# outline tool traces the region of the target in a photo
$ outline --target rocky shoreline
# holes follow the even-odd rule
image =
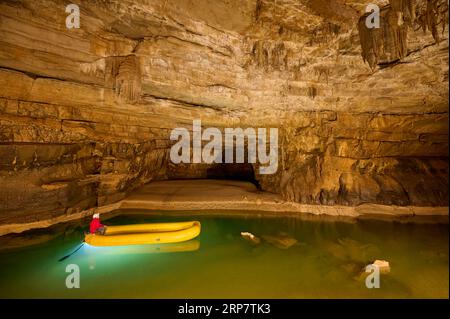
[[[448,222],[449,207],[394,206],[390,205],[364,204],[356,206],[328,205],[311,205],[284,201],[279,195],[266,192],[258,191],[254,185],[248,182],[221,180],[177,180],[150,183],[142,187],[118,202],[73,214],[68,214],[48,219],[33,222],[4,224],[0,226],[0,236],[15,233],[20,233],[28,230],[44,228],[60,223],[81,219],[90,216],[94,211],[104,215],[117,210],[149,214],[179,214],[212,215],[254,215],[263,216],[267,215],[283,217],[287,215],[292,216],[312,215],[330,217],[360,218],[369,217],[373,219],[387,220],[393,220],[397,218],[408,218],[408,221],[414,221],[414,217],[431,217],[428,222]],[[433,217],[438,217],[434,221]]]

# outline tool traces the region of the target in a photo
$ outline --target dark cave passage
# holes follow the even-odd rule
[[[232,180],[247,181],[253,183],[260,190],[260,186],[257,180],[256,180],[253,166],[249,163],[221,163],[219,164],[215,164],[209,168],[207,170],[206,174],[208,179],[221,179]]]

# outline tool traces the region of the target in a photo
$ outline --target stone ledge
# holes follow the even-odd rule
[[[80,212],[72,214],[67,214],[63,215],[53,218],[39,221],[35,222],[25,223],[20,223],[8,224],[0,225],[0,236],[1,236],[13,233],[20,233],[29,230],[42,228],[46,228],[59,223],[62,223],[84,218],[85,217],[92,215],[93,211],[104,213],[112,211],[120,208],[121,202],[118,202],[113,204],[102,206],[94,209],[88,210],[84,210]]]

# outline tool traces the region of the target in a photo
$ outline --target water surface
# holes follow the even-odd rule
[[[122,215],[103,221],[110,225],[149,222],[199,220],[202,225],[201,235],[195,240],[179,245],[104,247],[83,246],[77,253],[62,262],[58,262],[59,258],[74,250],[79,244],[88,225],[88,221],[62,225],[44,230],[34,231],[0,240],[0,298],[7,298],[449,298],[448,224],[423,224],[380,221],[329,221],[325,219],[310,220],[296,217],[276,218],[201,216],[172,216]],[[377,289],[366,289],[363,271],[364,266],[376,259],[388,260],[391,267],[391,273],[381,275],[381,287]],[[70,289],[66,288],[66,267],[70,264],[77,264],[80,270],[80,289]],[[240,236],[241,231],[250,232],[263,239],[260,244],[254,245]],[[295,239],[297,243],[288,248],[276,243],[276,238]],[[24,242],[34,242],[32,246],[4,249]]]

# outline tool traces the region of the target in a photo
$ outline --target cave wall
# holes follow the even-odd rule
[[[204,178],[210,165],[197,164],[174,167],[168,159],[170,130],[176,127],[191,127],[193,119],[201,119],[204,127],[278,127],[280,131],[280,165],[276,175],[255,175],[263,190],[279,193],[287,200],[306,203],[356,205],[365,202],[401,205],[440,206],[448,204],[448,29],[448,20],[439,25],[439,42],[434,31],[412,28],[408,29],[402,56],[386,60],[380,52],[379,60],[367,62],[365,41],[371,34],[360,35],[360,20],[368,3],[378,3],[383,9],[387,1],[271,1],[265,0],[197,2],[185,0],[126,1],[72,1],[81,7],[81,28],[68,30],[65,26],[67,0],[9,0],[0,2],[0,222],[45,219],[115,202],[137,187],[152,180],[183,177]]]
[[[262,188],[281,194],[288,200],[305,203],[332,205],[357,205],[365,203],[373,203],[404,206],[446,206],[448,202],[448,114],[431,114],[413,115],[352,113],[328,112],[296,114],[282,129],[280,167],[276,175],[258,175]]]

